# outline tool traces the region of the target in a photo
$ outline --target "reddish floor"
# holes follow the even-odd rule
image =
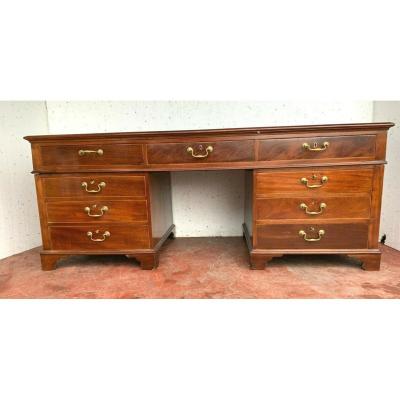
[[[167,243],[161,252],[159,269],[151,271],[144,271],[139,268],[137,263],[122,256],[75,256],[61,261],[56,271],[44,272],[40,269],[39,249],[34,249],[0,261],[0,298],[400,298],[400,252],[382,245],[383,253],[381,271],[375,272],[363,271],[355,260],[346,257],[334,256],[287,256],[280,259],[274,259],[264,271],[249,270],[245,244],[242,238],[179,238]]]

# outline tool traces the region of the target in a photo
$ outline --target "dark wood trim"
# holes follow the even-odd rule
[[[252,246],[250,233],[245,223],[242,225],[243,233],[245,240],[249,253],[250,264],[250,268],[254,270],[260,270],[265,269],[266,264],[273,258],[282,256],[282,254],[266,254],[253,250],[253,246]]]
[[[100,250],[96,251],[92,250],[42,250],[40,254],[49,255],[63,255],[67,256],[76,255],[111,255],[126,254],[130,254],[131,252],[135,253],[146,254],[150,254],[154,253],[154,249],[150,248],[146,249],[122,250]]]
[[[381,255],[380,251],[379,253],[373,254],[349,254],[350,257],[355,258],[360,261],[362,269],[366,270],[367,271],[379,271],[380,269]]]
[[[386,150],[387,136],[387,132],[385,131],[376,135],[376,147],[375,151],[376,155],[376,160],[385,160],[386,158]]]
[[[254,270],[264,270],[266,266],[266,264],[274,258],[283,256],[281,255],[283,254],[264,255],[251,252],[250,255],[250,268]]]
[[[154,247],[154,251],[159,251],[162,246],[166,240],[172,236],[175,237],[175,226],[173,223],[169,228]]]
[[[98,133],[84,134],[74,134],[73,138],[68,134],[56,135],[56,140],[62,140],[103,139],[108,139],[113,136],[115,139],[136,138],[150,138],[162,136],[163,137],[183,137],[186,135],[194,136],[195,135],[211,135],[213,136],[221,134],[239,134],[244,135],[249,134],[254,135],[284,133],[290,133],[294,132],[298,133],[315,132],[320,130],[327,131],[340,132],[350,130],[368,131],[379,130],[386,130],[395,125],[390,122],[383,122],[381,123],[366,123],[344,124],[305,125],[295,126],[281,126],[259,127],[237,128],[211,129],[190,130],[170,131],[129,132]],[[37,135],[23,137],[32,143],[39,141],[51,141],[55,140],[55,135]]]
[[[254,254],[264,255],[279,254],[277,255],[286,254],[349,254],[347,255],[354,254],[381,254],[380,249],[293,249],[287,248],[289,249],[270,249],[266,250],[260,249],[253,249],[252,252]]]
[[[39,175],[35,175],[35,184],[36,188],[37,204],[39,213],[40,221],[41,232],[43,247],[45,249],[51,249],[51,243],[49,234],[48,230],[47,217],[46,207],[45,202],[46,202],[45,197],[43,192],[43,188],[41,179],[39,179]]]
[[[378,248],[379,234],[379,230],[381,210],[383,183],[384,167],[382,166],[376,166],[374,170],[373,182],[372,186],[371,199],[371,208],[372,212],[371,215],[371,219],[369,229],[369,248]]]
[[[249,252],[251,252],[253,248],[251,238],[251,236],[248,229],[246,224],[244,223],[243,222],[242,227],[244,236]]]
[[[321,252],[317,254],[326,254],[332,255],[335,254],[346,255],[359,261],[362,268],[367,271],[380,271],[381,252],[369,253],[366,252],[362,253],[350,253],[345,251],[341,252],[333,252]],[[300,252],[290,252],[285,250],[281,253],[270,252],[268,253],[262,253],[258,251],[250,251],[250,257],[251,269],[260,270],[265,269],[266,265],[270,261],[274,258],[278,258],[283,256],[285,254],[295,254],[299,255],[308,254],[316,254],[315,252],[310,253]]]
[[[293,161],[285,162],[261,161],[256,161],[252,162],[216,163],[200,164],[174,164],[154,165],[132,166],[120,167],[110,170],[110,168],[99,168],[87,170],[78,169],[70,166],[66,166],[59,169],[38,169],[30,171],[33,174],[45,174],[49,175],[53,173],[62,174],[79,174],[84,172],[89,174],[102,173],[123,173],[164,172],[182,171],[205,170],[232,170],[245,169],[249,170],[262,169],[275,169],[290,168],[294,169],[307,167],[311,168],[318,167],[324,167],[347,166],[351,167],[360,165],[360,162],[351,162],[347,161],[333,162],[297,162]],[[370,166],[387,164],[387,161],[364,161],[362,165]]]
[[[127,259],[128,258],[134,258],[140,263],[141,267],[141,269],[146,270],[151,270],[157,268],[159,263],[159,257],[158,253],[154,252],[155,253],[146,253],[148,254],[142,253],[126,254]]]
[[[50,271],[56,269],[56,265],[59,260],[66,257],[66,255],[62,254],[47,254],[42,252],[40,255],[41,259],[41,267],[43,271]]]
[[[150,249],[135,249],[133,252],[121,250],[114,251],[110,250],[88,251],[81,251],[77,250],[67,251],[59,250],[61,251],[43,250],[41,251],[42,269],[46,271],[54,270],[58,261],[63,258],[73,255],[117,255],[124,254],[129,258],[135,258],[141,265],[141,269],[153,269],[158,266],[159,254],[160,249],[167,239],[174,235],[175,225],[171,225],[156,245]]]

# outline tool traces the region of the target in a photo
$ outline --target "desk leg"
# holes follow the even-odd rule
[[[65,257],[65,255],[49,254],[42,254],[40,255],[41,259],[41,269],[44,271],[48,271],[55,270],[56,268],[56,264],[60,259]]]
[[[361,262],[361,266],[363,270],[370,271],[380,271],[381,254],[349,254],[350,257],[353,257]]]
[[[250,268],[253,270],[264,270],[266,265],[266,262],[269,261],[268,256],[266,259],[264,256],[254,255],[250,255]]]
[[[267,263],[276,257],[280,257],[283,255],[279,254],[268,255],[254,254],[250,254],[250,268],[254,270],[261,270],[265,269]]]
[[[159,259],[159,257],[157,253],[153,253],[153,254],[127,255],[125,256],[129,258],[134,258],[140,263],[141,267],[141,269],[146,270],[150,270],[154,269],[158,267]]]

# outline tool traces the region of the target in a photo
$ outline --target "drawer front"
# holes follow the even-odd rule
[[[255,216],[256,220],[281,219],[308,219],[312,220],[318,218],[328,219],[335,218],[361,218],[368,219],[370,216],[370,196],[367,194],[356,194],[352,196],[331,196],[309,197],[305,196],[301,197],[280,198],[260,198],[256,200]]]
[[[308,160],[345,158],[368,159],[375,159],[375,147],[376,135],[366,135],[362,136],[358,135],[356,136],[315,137],[284,139],[261,140],[259,144],[259,160],[265,161],[288,160]]]
[[[142,197],[146,196],[145,176],[141,175],[115,175],[93,174],[94,175],[64,176],[49,176],[40,178],[43,186],[43,192],[45,197],[75,197],[73,198],[90,197],[95,198],[109,196],[123,196]]]
[[[147,156],[149,164],[163,164],[208,163],[231,162],[237,162],[254,161],[254,141],[222,141],[220,142],[169,143],[161,144],[147,145]]]
[[[110,168],[117,167],[123,165],[140,165],[144,163],[143,150],[142,145],[128,144],[76,144],[46,145],[41,145],[35,161],[39,164],[34,167],[39,169],[43,167],[47,169],[58,170],[79,169],[79,167],[86,169],[105,167]]]
[[[316,223],[312,225],[308,222],[299,223],[293,224],[275,224],[257,225],[256,229],[257,239],[256,248],[261,249],[362,249],[367,248],[368,242],[368,222],[358,223]]]
[[[86,225],[74,226],[48,226],[52,250],[84,250],[90,251],[119,250],[145,249],[150,247],[149,229],[147,225],[139,225],[129,224],[123,225],[91,224]]]
[[[268,196],[272,194],[279,195],[285,193],[290,193],[302,195],[319,196],[323,194],[358,193],[370,193],[372,184],[373,170],[368,168],[360,169],[302,169],[304,168],[289,172],[281,172],[276,170],[271,172],[260,172],[256,174],[256,197]]]
[[[110,200],[104,199],[93,201],[89,199],[82,201],[51,201],[46,203],[47,219],[47,223],[63,223],[74,222],[89,223],[120,222],[122,221],[127,223],[132,222],[148,222],[147,204],[147,200]]]

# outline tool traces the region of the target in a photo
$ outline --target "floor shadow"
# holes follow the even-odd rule
[[[139,263],[136,259],[132,258],[128,258],[123,255],[72,255],[58,261],[57,265],[57,269],[76,267],[110,267],[121,266],[140,267]]]
[[[309,267],[313,268],[330,267],[335,267],[352,268],[361,269],[361,262],[354,258],[346,255],[325,254],[317,255],[311,255],[285,255],[281,257],[272,259],[268,264],[268,267],[285,267],[289,268],[298,267]]]

